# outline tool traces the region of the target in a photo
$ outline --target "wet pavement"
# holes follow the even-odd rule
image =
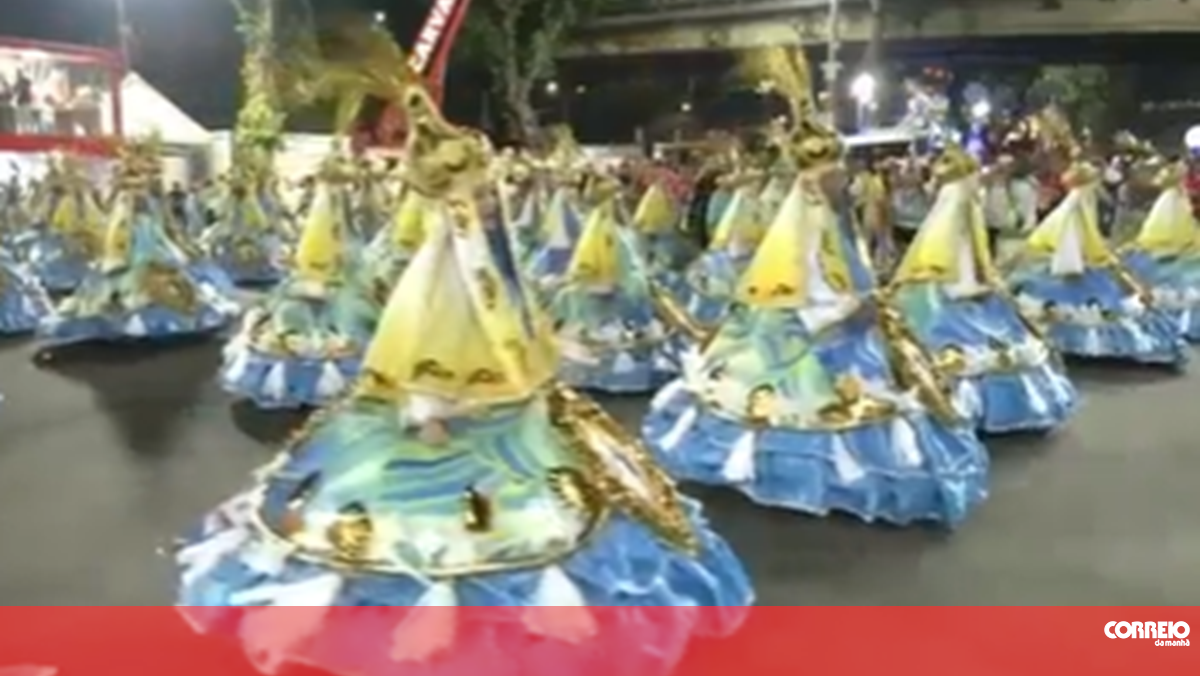
[[[756,507],[731,492],[699,491],[714,522],[746,560],[765,605],[832,604],[1200,604],[1200,364],[1194,374],[1178,376],[1148,368],[1073,367],[1086,399],[1072,425],[1049,438],[1020,438],[993,442],[992,499],[956,533],[865,525],[848,518],[815,519]],[[32,344],[0,342],[0,494],[0,602],[6,605],[156,605],[172,603],[172,574],[167,560],[156,553],[195,517],[240,486],[249,470],[269,458],[273,447],[298,421],[294,415],[266,415],[233,405],[213,382],[220,347],[214,342],[132,350],[97,348],[62,355],[41,368],[34,363]],[[635,425],[646,399],[620,399],[607,404],[622,420]]]

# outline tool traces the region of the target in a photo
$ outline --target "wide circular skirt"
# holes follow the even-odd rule
[[[688,505],[701,545],[695,556],[668,548],[639,524],[620,517],[611,518],[584,547],[560,562],[536,569],[435,580],[411,576],[337,570],[292,557],[250,523],[244,501],[236,500],[209,517],[176,554],[181,573],[178,600],[183,615],[197,631],[236,636],[258,667],[269,673],[289,663],[309,664],[344,676],[449,675],[486,673],[490,676],[560,676],[564,674],[662,676],[674,669],[694,635],[726,635],[738,629],[754,597],[744,568],[726,544],[706,526],[694,505]]]
[[[922,413],[839,431],[770,428],[754,429],[713,413],[676,383],[657,397],[643,425],[643,436],[662,464],[678,478],[705,484],[732,486],[758,503],[821,515],[834,511],[848,512],[868,521],[880,520],[902,525],[924,520],[957,526],[987,497],[988,453],[969,426],[949,427]]]

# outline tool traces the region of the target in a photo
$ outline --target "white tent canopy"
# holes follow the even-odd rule
[[[122,102],[123,132],[126,137],[136,137],[158,134],[164,144],[170,146],[208,147],[212,141],[211,133],[192,118],[137,73],[131,72],[125,78],[122,84]],[[105,116],[111,116],[111,106],[105,103]],[[106,120],[106,128],[112,129],[111,120]]]

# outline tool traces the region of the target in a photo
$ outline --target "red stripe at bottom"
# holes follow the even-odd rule
[[[683,676],[792,676],[802,670],[841,674],[876,673],[880,670],[919,669],[924,673],[981,676],[1054,674],[1124,675],[1142,673],[1164,676],[1200,674],[1200,646],[1191,647],[1190,626],[1200,626],[1200,608],[862,608],[764,607],[753,610],[747,624],[732,638],[696,640],[674,673]],[[0,607],[0,666],[41,665],[57,668],[58,676],[239,676],[255,673],[241,647],[231,640],[195,635],[174,608],[150,607]],[[391,673],[445,676],[489,676],[500,673],[551,673],[555,658],[563,659],[559,676],[577,673],[571,655],[580,651],[553,640],[505,641],[494,647],[507,654],[502,665],[494,652],[484,661],[441,655],[424,664],[396,663]],[[593,653],[585,673],[625,676],[628,656],[614,653],[638,648],[613,644]],[[488,624],[496,619],[497,608],[423,609],[456,613],[454,620],[461,625]],[[515,668],[531,645],[542,653],[536,667]],[[622,609],[590,609],[598,622],[616,621]],[[637,635],[664,642],[665,627],[642,626]],[[385,608],[344,610],[377,620],[387,620]],[[643,617],[672,618],[678,608]],[[364,653],[380,648],[376,644],[353,646]],[[297,618],[313,609],[288,608]]]

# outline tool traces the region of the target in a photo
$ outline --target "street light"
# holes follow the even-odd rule
[[[877,79],[870,73],[863,72],[859,74],[851,83],[851,94],[857,105],[857,123],[860,128],[867,126],[869,111],[874,107],[877,93]]]
[[[545,90],[546,94],[552,96],[556,96],[559,92],[559,85],[557,81],[552,80],[547,82],[545,86]]]
[[[692,110],[692,104],[686,101],[681,103],[680,108],[681,113],[690,113]]]
[[[374,21],[378,25],[382,25],[386,23],[388,18],[386,12],[380,11],[375,12],[373,17]]]
[[[979,122],[986,121],[991,115],[992,110],[990,102],[985,99],[980,100],[971,105],[970,113],[973,120]]]

